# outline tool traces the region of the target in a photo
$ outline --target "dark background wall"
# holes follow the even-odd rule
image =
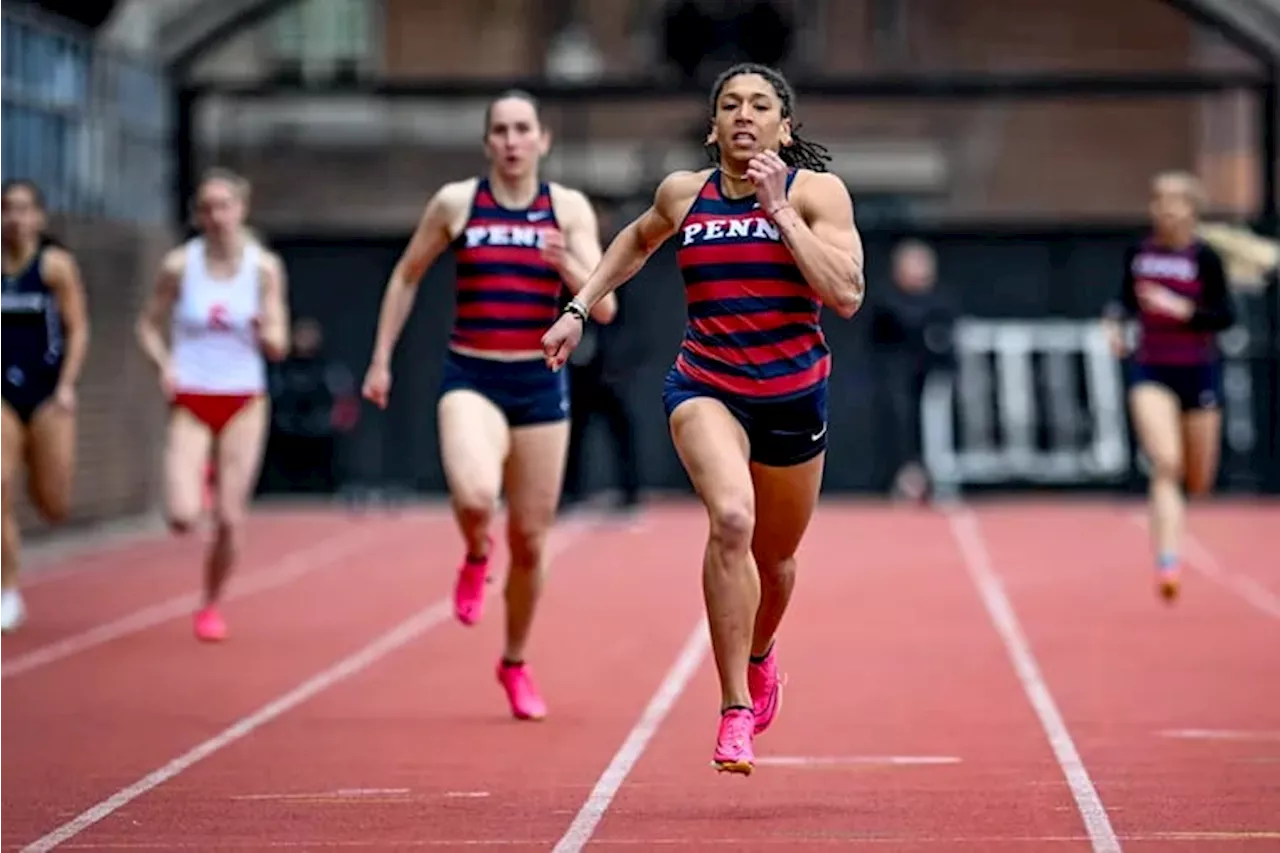
[[[962,232],[912,233],[934,244],[939,256],[940,286],[954,295],[965,315],[988,318],[1094,318],[1116,290],[1123,247],[1140,233],[1140,228],[1117,226],[1070,233],[970,229]],[[394,385],[388,410],[381,413],[366,404],[360,424],[342,451],[351,480],[366,485],[396,485],[435,493],[444,489],[435,428],[435,402],[448,329],[453,317],[452,260],[446,255],[426,275],[394,361]],[[313,316],[324,325],[329,351],[362,378],[370,353],[384,283],[406,239],[310,239],[279,236],[271,240],[289,267],[294,315]],[[639,275],[621,289],[625,332],[645,355],[630,391],[636,412],[643,481],[647,488],[685,490],[688,481],[672,450],[660,399],[661,382],[678,348],[685,321],[683,292],[670,245],[653,257]],[[823,322],[834,354],[831,400],[831,446],[826,486],[830,492],[857,492],[877,489],[886,474],[877,463],[877,420],[871,382],[875,363],[867,349],[865,313],[847,322],[828,314]],[[896,233],[865,233],[869,286],[873,290],[890,286],[887,267]],[[610,479],[608,455],[588,447],[588,465],[594,482]]]

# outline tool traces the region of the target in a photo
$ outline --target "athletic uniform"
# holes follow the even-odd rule
[[[533,203],[525,209],[507,209],[496,202],[487,179],[479,180],[467,222],[452,245],[456,259],[456,313],[440,394],[464,387],[489,398],[504,414],[511,428],[561,421],[569,416],[567,374],[549,370],[541,353],[541,337],[560,317],[563,283],[560,273],[541,257],[542,234],[558,228],[548,184],[542,184]],[[481,352],[527,351],[539,354],[527,360],[501,360],[460,353],[455,347]]]
[[[173,404],[187,410],[217,434],[251,401],[266,392],[266,366],[259,342],[258,325],[261,310],[260,245],[250,242],[245,245],[237,271],[228,279],[215,279],[208,271],[204,239],[196,238],[187,242],[185,267],[171,321],[173,366],[176,386]]]
[[[721,401],[742,425],[749,438],[752,460],[768,466],[792,466],[819,455],[827,447],[827,382],[831,367],[830,353],[820,323],[821,301],[806,281],[775,225],[761,210],[755,196],[730,200],[721,193],[718,168],[707,179],[678,231],[677,261],[686,287],[688,322],[682,346],[665,382],[663,397],[668,417],[683,401],[704,395]],[[788,192],[796,174],[792,169],[787,180]]]
[[[1222,367],[1215,334],[1234,324],[1234,312],[1221,259],[1211,247],[1198,242],[1182,250],[1165,249],[1148,239],[1126,252],[1120,300],[1124,315],[1137,318],[1141,338],[1131,364],[1131,384],[1156,383],[1165,386],[1176,395],[1183,411],[1220,407],[1222,400]],[[1143,281],[1153,282],[1195,302],[1197,310],[1187,322],[1145,311],[1136,297],[1136,284]]]
[[[15,275],[3,275],[3,399],[25,424],[29,422],[37,409],[54,394],[58,381],[64,356],[64,330],[55,295],[44,281],[41,270],[44,247],[37,251],[29,264]]]

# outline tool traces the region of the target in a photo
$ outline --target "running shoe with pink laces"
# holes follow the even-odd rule
[[[753,703],[754,720],[754,733],[758,735],[768,729],[780,711],[783,681],[778,671],[775,641],[762,659],[751,659],[748,668],[748,684]]]
[[[733,707],[723,711],[721,716],[713,764],[719,771],[750,775],[754,768],[753,735],[755,725],[754,714],[749,708]]]
[[[547,714],[547,708],[534,683],[529,666],[523,662],[515,663],[500,660],[497,669],[497,678],[505,691],[514,717],[521,720],[543,720]]]
[[[488,576],[489,554],[481,558],[466,556],[458,572],[454,593],[455,616],[462,624],[470,626],[479,622],[483,614]]]
[[[194,633],[197,639],[206,642],[216,642],[224,640],[227,634],[227,628],[224,620],[215,605],[210,604],[197,611],[194,617]]]

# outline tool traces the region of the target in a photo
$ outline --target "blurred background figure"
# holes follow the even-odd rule
[[[331,357],[324,349],[324,334],[320,322],[306,316],[295,323],[292,349],[289,356],[273,368],[269,376],[273,415],[266,463],[259,487],[259,493],[314,494],[333,494],[342,486],[343,474],[341,439],[356,427],[360,409],[354,375],[343,363]]]
[[[928,494],[929,478],[921,459],[920,403],[925,381],[932,371],[953,368],[952,336],[958,308],[950,297],[937,289],[937,260],[932,247],[913,238],[898,243],[893,250],[891,286],[869,289],[868,321],[875,364],[877,411],[890,480],[888,487],[893,496],[918,501]]]
[[[571,433],[562,502],[562,510],[574,509],[591,497],[591,475],[585,462],[590,456],[587,450],[590,427],[598,418],[606,430],[613,460],[611,468],[619,490],[615,509],[628,514],[640,507],[640,465],[637,453],[635,417],[630,401],[629,392],[646,355],[638,339],[635,324],[628,325],[630,295],[621,289],[615,294],[618,300],[618,313],[611,324],[587,323],[581,343],[570,358]],[[602,206],[599,210],[602,228],[606,235],[611,235],[612,211]]]

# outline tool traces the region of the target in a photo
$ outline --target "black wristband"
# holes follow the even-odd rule
[[[574,298],[567,303],[564,309],[564,313],[571,314],[579,319],[584,325],[587,323],[589,315],[588,309],[578,299]]]

